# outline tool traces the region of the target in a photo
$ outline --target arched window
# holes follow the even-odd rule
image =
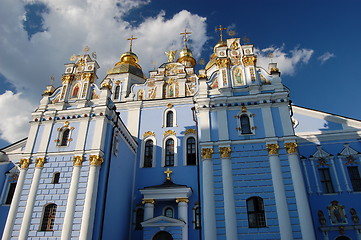
[[[72,98],[77,98],[78,97],[79,89],[79,85],[78,84],[74,86],[76,87],[73,88],[72,94]]]
[[[200,229],[201,227],[201,217],[200,208],[198,205],[194,210],[195,219],[194,220],[195,225],[194,225],[196,229]]]
[[[169,139],[166,141],[165,148],[165,166],[174,166],[174,141],[173,139]]]
[[[187,165],[196,165],[196,142],[194,137],[189,137],[186,142],[187,152]]]
[[[118,84],[115,88],[115,90],[114,99],[118,100],[120,95],[120,87]]]
[[[54,184],[58,184],[59,182],[60,176],[60,172],[55,172],[53,175],[52,183]]]
[[[166,127],[173,127],[173,118],[174,116],[173,111],[168,111],[166,115]]]
[[[142,221],[143,223],[144,217],[144,209],[142,208],[138,208],[136,211],[136,217],[135,230],[142,230],[143,228],[141,224]]]
[[[243,114],[240,116],[241,132],[243,134],[250,134],[252,133],[251,129],[249,116],[245,114]]]
[[[261,197],[252,197],[248,199],[247,200],[247,210],[249,227],[252,228],[257,228],[266,227],[266,223],[265,216],[263,200]]]
[[[45,206],[43,211],[43,216],[42,220],[41,227],[40,231],[53,231],[53,229],[55,218],[56,211],[57,205],[52,203]]]
[[[67,128],[63,130],[61,139],[60,144],[60,146],[67,146],[68,144],[70,132],[70,130],[71,129]]]
[[[169,207],[165,208],[164,212],[164,216],[171,218],[173,218],[173,209]]]
[[[147,140],[145,144],[144,159],[144,167],[147,168],[152,167],[153,159],[153,141],[151,140]]]
[[[167,232],[163,231],[159,231],[161,232],[156,233],[152,239],[153,240],[173,240],[173,238],[171,234]]]

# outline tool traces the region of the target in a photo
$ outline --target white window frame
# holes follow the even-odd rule
[[[168,205],[164,207],[162,211],[162,215],[167,217],[165,214],[166,209],[170,208],[171,210],[172,208],[172,214],[173,212],[172,216],[173,214],[172,218],[175,218],[175,210],[173,206]]]
[[[198,150],[197,143],[198,145],[197,140],[197,139],[195,134],[190,133],[190,134],[185,135],[183,141],[183,166],[194,166],[198,165],[198,164],[197,160],[195,165],[187,165],[187,142],[188,138],[193,137],[195,139],[196,149],[196,161],[197,159]]]
[[[153,136],[149,136],[145,138],[144,138],[142,142],[141,150],[140,163],[140,168],[144,168],[144,164],[145,148],[145,144],[148,140],[152,140],[153,142],[153,151],[152,164],[152,168],[156,167],[156,147],[157,149],[156,138]]]
[[[19,173],[16,168],[17,167],[13,167],[9,172],[4,175],[6,175],[2,192],[1,197],[1,205],[8,206],[10,205],[5,203],[5,202],[7,198],[10,188],[11,183],[17,183],[17,180],[14,180],[10,181],[11,177],[15,175],[13,174],[17,174],[19,177]],[[16,187],[15,190],[16,192]],[[15,195],[15,192],[14,193]]]
[[[168,128],[177,127],[177,115],[176,110],[172,107],[173,108],[168,108],[164,110],[163,115],[163,126],[161,127],[165,128]],[[167,127],[167,113],[170,111],[174,112],[173,113],[173,126],[171,127]]]
[[[178,166],[178,153],[177,155],[178,144],[177,137],[173,135],[169,135],[163,139],[162,157],[162,161],[161,166],[164,167],[165,167],[165,157],[166,151],[165,153],[166,147],[166,141],[169,139],[173,139],[174,143],[174,165],[172,167]]]
[[[253,121],[254,116],[251,112],[247,111],[242,111],[237,114],[237,119],[238,133],[240,136],[255,135],[256,133],[256,128],[254,124],[254,119]],[[241,118],[242,115],[247,115],[249,119],[251,133],[245,134],[242,133]]]

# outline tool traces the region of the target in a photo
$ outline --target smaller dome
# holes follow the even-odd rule
[[[181,63],[186,66],[189,66],[189,63],[191,67],[194,67],[196,65],[196,61],[193,57],[192,51],[186,47],[182,49],[179,54],[180,57],[179,58],[177,61],[177,62]]]
[[[214,53],[216,49],[216,48],[220,47],[224,47],[228,45],[227,44],[225,41],[219,41],[214,47]]]
[[[124,52],[120,57],[120,61],[116,63],[112,69],[108,70],[107,74],[114,74],[127,73],[131,73],[137,76],[144,78],[144,73],[143,75],[142,69],[138,63],[138,58],[136,54],[132,52]]]

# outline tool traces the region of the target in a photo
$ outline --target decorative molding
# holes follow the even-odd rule
[[[187,198],[176,198],[176,203],[184,202],[187,203],[189,202],[189,199]]]
[[[287,142],[289,143],[285,143],[284,146],[286,149],[288,154],[297,153],[297,146],[298,146],[296,142]]]
[[[266,144],[266,149],[267,147],[268,153],[269,155],[273,155],[278,154],[279,145],[277,144]]]
[[[74,156],[73,159],[73,166],[82,166],[83,160],[84,162],[84,157],[82,156]]]
[[[246,106],[242,106],[242,112],[247,112],[247,107]]]
[[[231,147],[219,147],[219,151],[221,154],[221,158],[230,158],[231,151]]]
[[[219,69],[220,68],[226,68],[230,66],[230,59],[228,58],[223,58],[225,59],[221,58],[217,58],[216,63]]]
[[[20,164],[22,169],[27,169],[29,166],[30,162],[30,158],[24,158],[20,160]]]
[[[148,131],[143,134],[143,138],[145,138],[151,136],[155,136],[155,133],[151,131]]]
[[[175,131],[171,130],[166,130],[168,131],[165,131],[163,135],[165,136],[172,135],[176,135]]]
[[[74,78],[74,76],[72,75],[63,75],[62,78],[62,84],[68,84],[72,83],[72,82]]]
[[[101,88],[108,88],[110,91],[112,88],[112,84],[109,82],[104,82],[101,84]]]
[[[201,151],[202,159],[211,159],[212,157],[212,155],[214,152],[213,148],[202,148],[202,153]]]
[[[254,66],[256,64],[257,58],[256,56],[244,56],[242,59],[243,65],[246,66]]]
[[[153,199],[143,199],[142,204],[155,204],[155,200]]]
[[[169,103],[167,105],[168,108],[172,108],[173,106],[173,104]]]
[[[186,130],[184,134],[184,135],[191,134],[197,134],[197,131],[195,129],[191,128],[190,128]]]
[[[40,157],[42,158],[36,158],[35,163],[36,163],[36,167],[40,167],[40,168],[44,167],[45,161],[46,161],[45,157]]]
[[[167,168],[167,170],[163,172],[166,174],[166,180],[169,181],[171,180],[170,174],[174,172],[171,170],[169,169],[171,168]]]
[[[90,155],[89,159],[90,163],[90,165],[97,166],[101,166],[101,165],[104,161],[103,157],[102,157],[99,155]]]

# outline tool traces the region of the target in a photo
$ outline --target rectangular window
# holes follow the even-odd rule
[[[320,168],[319,171],[320,179],[324,193],[333,193],[335,192],[334,189],[331,176],[330,174],[330,170],[327,168]]]
[[[361,179],[358,167],[356,166],[349,166],[351,167],[347,167],[349,175],[353,189],[353,191],[357,192],[361,191]]]
[[[15,190],[16,186],[16,182],[12,183],[10,183],[8,192],[5,202],[5,204],[11,204]]]

